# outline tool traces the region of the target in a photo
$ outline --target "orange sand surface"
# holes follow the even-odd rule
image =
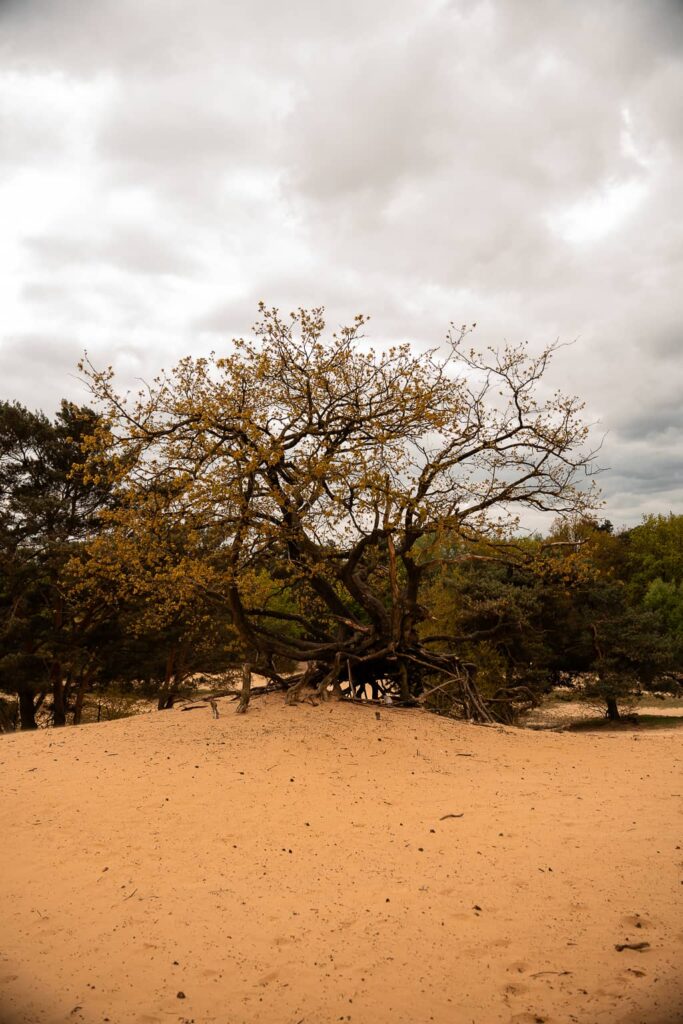
[[[535,732],[457,723],[423,713],[344,704],[285,707],[280,694],[254,699],[246,716],[236,716],[230,701],[220,701],[220,719],[207,709],[155,713],[110,723],[0,737],[0,1021],[4,1024],[321,1024],[340,1021],[395,1024],[509,1024],[674,1024],[683,1020],[683,939],[682,730],[589,734]],[[649,942],[648,949],[616,951],[615,944]]]

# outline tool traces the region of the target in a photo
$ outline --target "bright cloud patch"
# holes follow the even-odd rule
[[[597,195],[593,195],[574,204],[549,218],[551,229],[565,241],[576,244],[592,243],[600,240],[620,228],[641,204],[648,193],[648,185],[641,180],[634,179],[626,182],[610,182],[601,189]]]

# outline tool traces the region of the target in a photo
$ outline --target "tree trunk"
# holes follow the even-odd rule
[[[251,665],[247,662],[242,665],[242,686],[240,699],[235,713],[241,714],[246,713],[250,701],[251,679]]]
[[[617,699],[614,697],[606,697],[607,713],[607,717],[609,721],[616,721],[620,720],[620,713],[618,708]]]
[[[64,682],[62,676],[61,666],[59,662],[55,662],[52,666],[51,671],[51,681],[53,701],[53,726],[66,726],[66,715],[65,692]]]
[[[289,705],[296,703],[299,699],[299,695],[311,682],[317,672],[315,663],[309,663],[301,678],[287,690],[285,697],[285,703]]]
[[[84,699],[86,690],[89,683],[89,676],[87,672],[82,672],[79,681],[77,690],[73,715],[73,724],[77,725],[81,724]]]
[[[405,661],[401,660],[399,664],[399,687],[400,699],[407,702],[411,700],[411,696],[408,667]]]
[[[339,699],[342,695],[341,688],[339,684],[339,677],[341,670],[341,654],[337,653],[335,660],[333,665],[318,685],[317,696],[322,700],[327,700],[330,695],[328,692],[328,686],[332,685],[333,689],[332,695],[333,699]],[[348,671],[350,677],[350,665],[347,661]]]
[[[0,733],[16,731],[19,721],[19,706],[18,702],[11,701],[0,698]]]
[[[35,718],[34,696],[30,691],[21,689],[18,695],[19,699],[20,727],[20,731],[34,730],[38,728]]]
[[[176,694],[175,689],[175,671],[176,651],[172,649],[168,656],[166,664],[164,680],[160,689],[158,699],[158,710],[172,709],[175,699]]]

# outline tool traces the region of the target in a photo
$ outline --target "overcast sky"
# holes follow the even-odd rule
[[[288,0],[0,0],[0,396],[53,412],[62,395],[84,401],[74,367],[85,347],[97,365],[114,364],[124,384],[249,332],[259,298],[284,308],[324,304],[335,326],[365,311],[376,342],[412,340],[418,348],[441,342],[450,322],[477,322],[476,341],[495,345],[528,339],[535,347],[556,339],[576,342],[557,356],[550,383],[581,395],[606,440],[601,458],[607,515],[618,525],[636,523],[644,512],[683,512],[683,5],[677,0]]]

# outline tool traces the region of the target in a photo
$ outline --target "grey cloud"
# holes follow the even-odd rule
[[[190,275],[198,271],[199,263],[177,240],[167,239],[152,226],[114,227],[106,238],[50,236],[27,239],[25,243],[34,256],[38,265],[50,270],[62,271],[70,267],[79,267],[97,264],[112,266],[128,272],[150,274]]]
[[[197,332],[219,337],[223,339],[244,336],[256,317],[258,299],[251,297],[230,303],[220,303],[210,310],[203,313],[194,320],[192,326]]]
[[[617,427],[619,436],[627,441],[656,441],[662,444],[676,443],[683,452],[683,405],[679,399],[673,399],[641,412],[632,412],[629,418],[625,420],[621,428]]]
[[[129,82],[121,92],[99,134],[98,146],[104,160],[129,161],[142,173],[148,168],[156,170],[163,167],[168,174],[182,172],[191,175],[206,164],[248,162],[262,157],[268,148],[268,131],[277,131],[277,103],[273,102],[272,82],[267,88],[256,74],[229,68],[164,76],[154,80],[147,77]],[[242,103],[233,105],[229,102],[230,95],[242,97]]]
[[[87,94],[105,84],[104,99],[67,128],[32,105],[27,117],[0,97],[7,168],[38,174],[49,160],[83,181],[83,205],[16,232],[16,313],[6,319],[4,336],[45,338],[41,359],[55,371],[38,384],[44,397],[73,386],[66,365],[87,343],[96,359],[119,366],[124,383],[249,330],[259,299],[285,307],[326,304],[333,325],[370,312],[373,341],[412,340],[418,348],[441,341],[450,321],[478,321],[478,342],[579,340],[558,354],[548,386],[558,385],[586,397],[588,418],[607,434],[602,460],[613,468],[601,478],[615,522],[680,499],[680,467],[672,453],[681,425],[683,291],[680,287],[683,211],[679,180],[683,145],[679,102],[683,81],[683,6],[672,1],[602,0],[579,6],[559,0],[422,2],[402,0],[323,5],[311,0],[233,4],[207,0],[197,9],[180,0],[50,0],[25,0],[0,7],[2,65],[16,75],[62,75]],[[616,185],[643,189],[632,211],[585,243],[561,236],[560,227],[574,214],[588,231]],[[31,387],[30,369],[21,378],[22,350],[12,341],[3,347],[7,386]]]
[[[190,6],[183,0],[148,0],[143,4],[130,0],[98,0],[96,5],[84,0],[8,0],[0,14],[11,32],[0,48],[5,63],[23,67],[66,66],[76,73],[91,74],[104,68],[141,75],[171,72],[202,64],[211,67],[231,59],[245,64],[266,56],[269,65],[287,63],[314,43],[341,42],[376,32],[378,27],[409,16],[416,9],[411,0],[380,0],[370,5],[364,0],[351,0],[343,5],[321,5],[315,0],[295,0],[285,5],[266,0],[253,0],[248,4],[229,4],[221,0],[205,0],[200,8]]]
[[[76,382],[76,366],[81,353],[77,345],[70,341],[52,336],[27,333],[5,339],[0,346],[0,379],[1,397],[5,400],[18,400],[30,408],[42,408],[49,412],[56,408],[63,394],[77,395],[81,391]],[[62,383],[63,391],[55,392],[54,387],[57,380]],[[85,400],[82,393],[80,400]]]
[[[641,452],[629,460],[622,460],[617,464],[612,466],[612,478],[606,488],[608,494],[618,494],[625,490],[642,496],[663,495],[676,496],[679,502],[683,493],[683,458],[662,457]]]

